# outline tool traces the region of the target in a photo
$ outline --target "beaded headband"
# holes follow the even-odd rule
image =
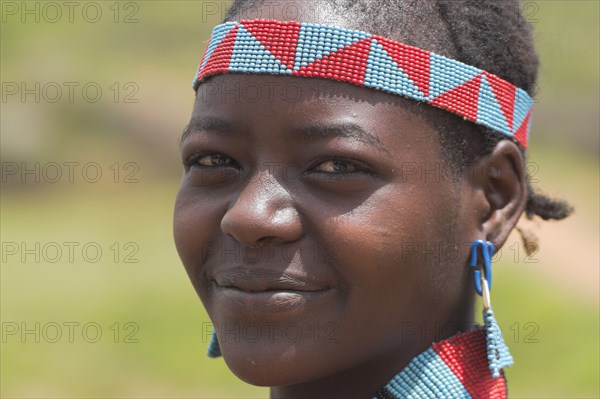
[[[209,76],[224,73],[237,72],[323,78],[371,88],[425,102],[459,115],[466,119],[494,130],[512,138],[526,149],[531,126],[532,98],[523,90],[492,74],[477,68],[437,54],[365,32],[318,24],[264,20],[242,20],[223,23],[214,28],[193,81],[194,91]]]

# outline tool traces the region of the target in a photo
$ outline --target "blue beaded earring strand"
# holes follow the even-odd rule
[[[216,358],[222,356],[219,343],[217,337],[216,331],[213,330],[211,337],[210,343],[208,349],[207,355],[211,358]]]
[[[471,247],[470,265],[474,268],[473,272],[474,278],[474,285],[476,292],[483,298],[483,314],[484,326],[486,337],[487,352],[489,368],[494,378],[501,376],[499,371],[505,367],[513,365],[514,361],[505,343],[499,326],[494,316],[490,300],[490,294],[492,279],[491,262],[491,258],[494,252],[494,246],[490,241],[475,240]],[[478,248],[482,255],[482,268],[480,269],[478,263]]]

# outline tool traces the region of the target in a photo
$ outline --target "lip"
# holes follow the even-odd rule
[[[319,291],[329,288],[310,281],[305,278],[286,272],[255,268],[235,268],[235,269],[220,271],[216,273],[213,279],[218,286],[235,288],[244,292],[253,293],[273,291],[285,291],[312,292]]]
[[[212,279],[217,297],[225,306],[234,310],[245,312],[258,313],[285,312],[304,307],[315,303],[332,291],[332,288],[319,285],[304,278],[280,271],[276,272],[270,270],[251,268],[238,268],[230,270],[218,272]]]

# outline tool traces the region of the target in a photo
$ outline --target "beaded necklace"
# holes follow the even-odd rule
[[[506,380],[502,371],[497,379],[491,375],[488,368],[488,354],[486,344],[485,330],[481,327],[467,332],[460,333],[448,339],[435,343],[431,347],[414,358],[405,368],[378,391],[374,399],[465,399],[478,398],[505,399],[507,394]]]
[[[477,399],[481,398],[496,399],[507,399],[507,388],[504,372],[499,370],[497,377],[491,374],[489,368],[489,354],[487,344],[485,328],[480,326],[470,331],[459,333],[447,339],[435,343],[425,351],[413,358],[407,366],[378,391],[373,399]],[[208,352],[209,357],[215,358],[221,356],[219,345],[215,333],[213,333]],[[507,354],[508,350],[502,341],[500,350]],[[512,365],[512,359],[503,365],[504,366]]]

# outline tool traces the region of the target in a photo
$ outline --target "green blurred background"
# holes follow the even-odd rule
[[[76,2],[72,9],[60,2],[2,2],[1,49],[1,154],[3,165],[1,204],[1,319],[0,396],[8,398],[197,398],[268,397],[268,389],[249,386],[237,380],[220,360],[211,360],[204,356],[211,327],[179,261],[172,239],[172,208],[181,173],[177,139],[189,117],[193,103],[191,80],[212,26],[219,21],[229,2],[188,1]],[[493,298],[497,316],[517,363],[507,371],[511,398],[599,397],[599,3],[595,1],[538,1],[522,3],[526,17],[533,23],[542,64],[530,151],[530,170],[536,188],[571,201],[577,213],[561,223],[532,222],[526,225],[540,240],[539,251],[527,259],[517,235],[512,235],[496,262]],[[40,169],[21,176],[23,162],[32,170],[37,162]]]

